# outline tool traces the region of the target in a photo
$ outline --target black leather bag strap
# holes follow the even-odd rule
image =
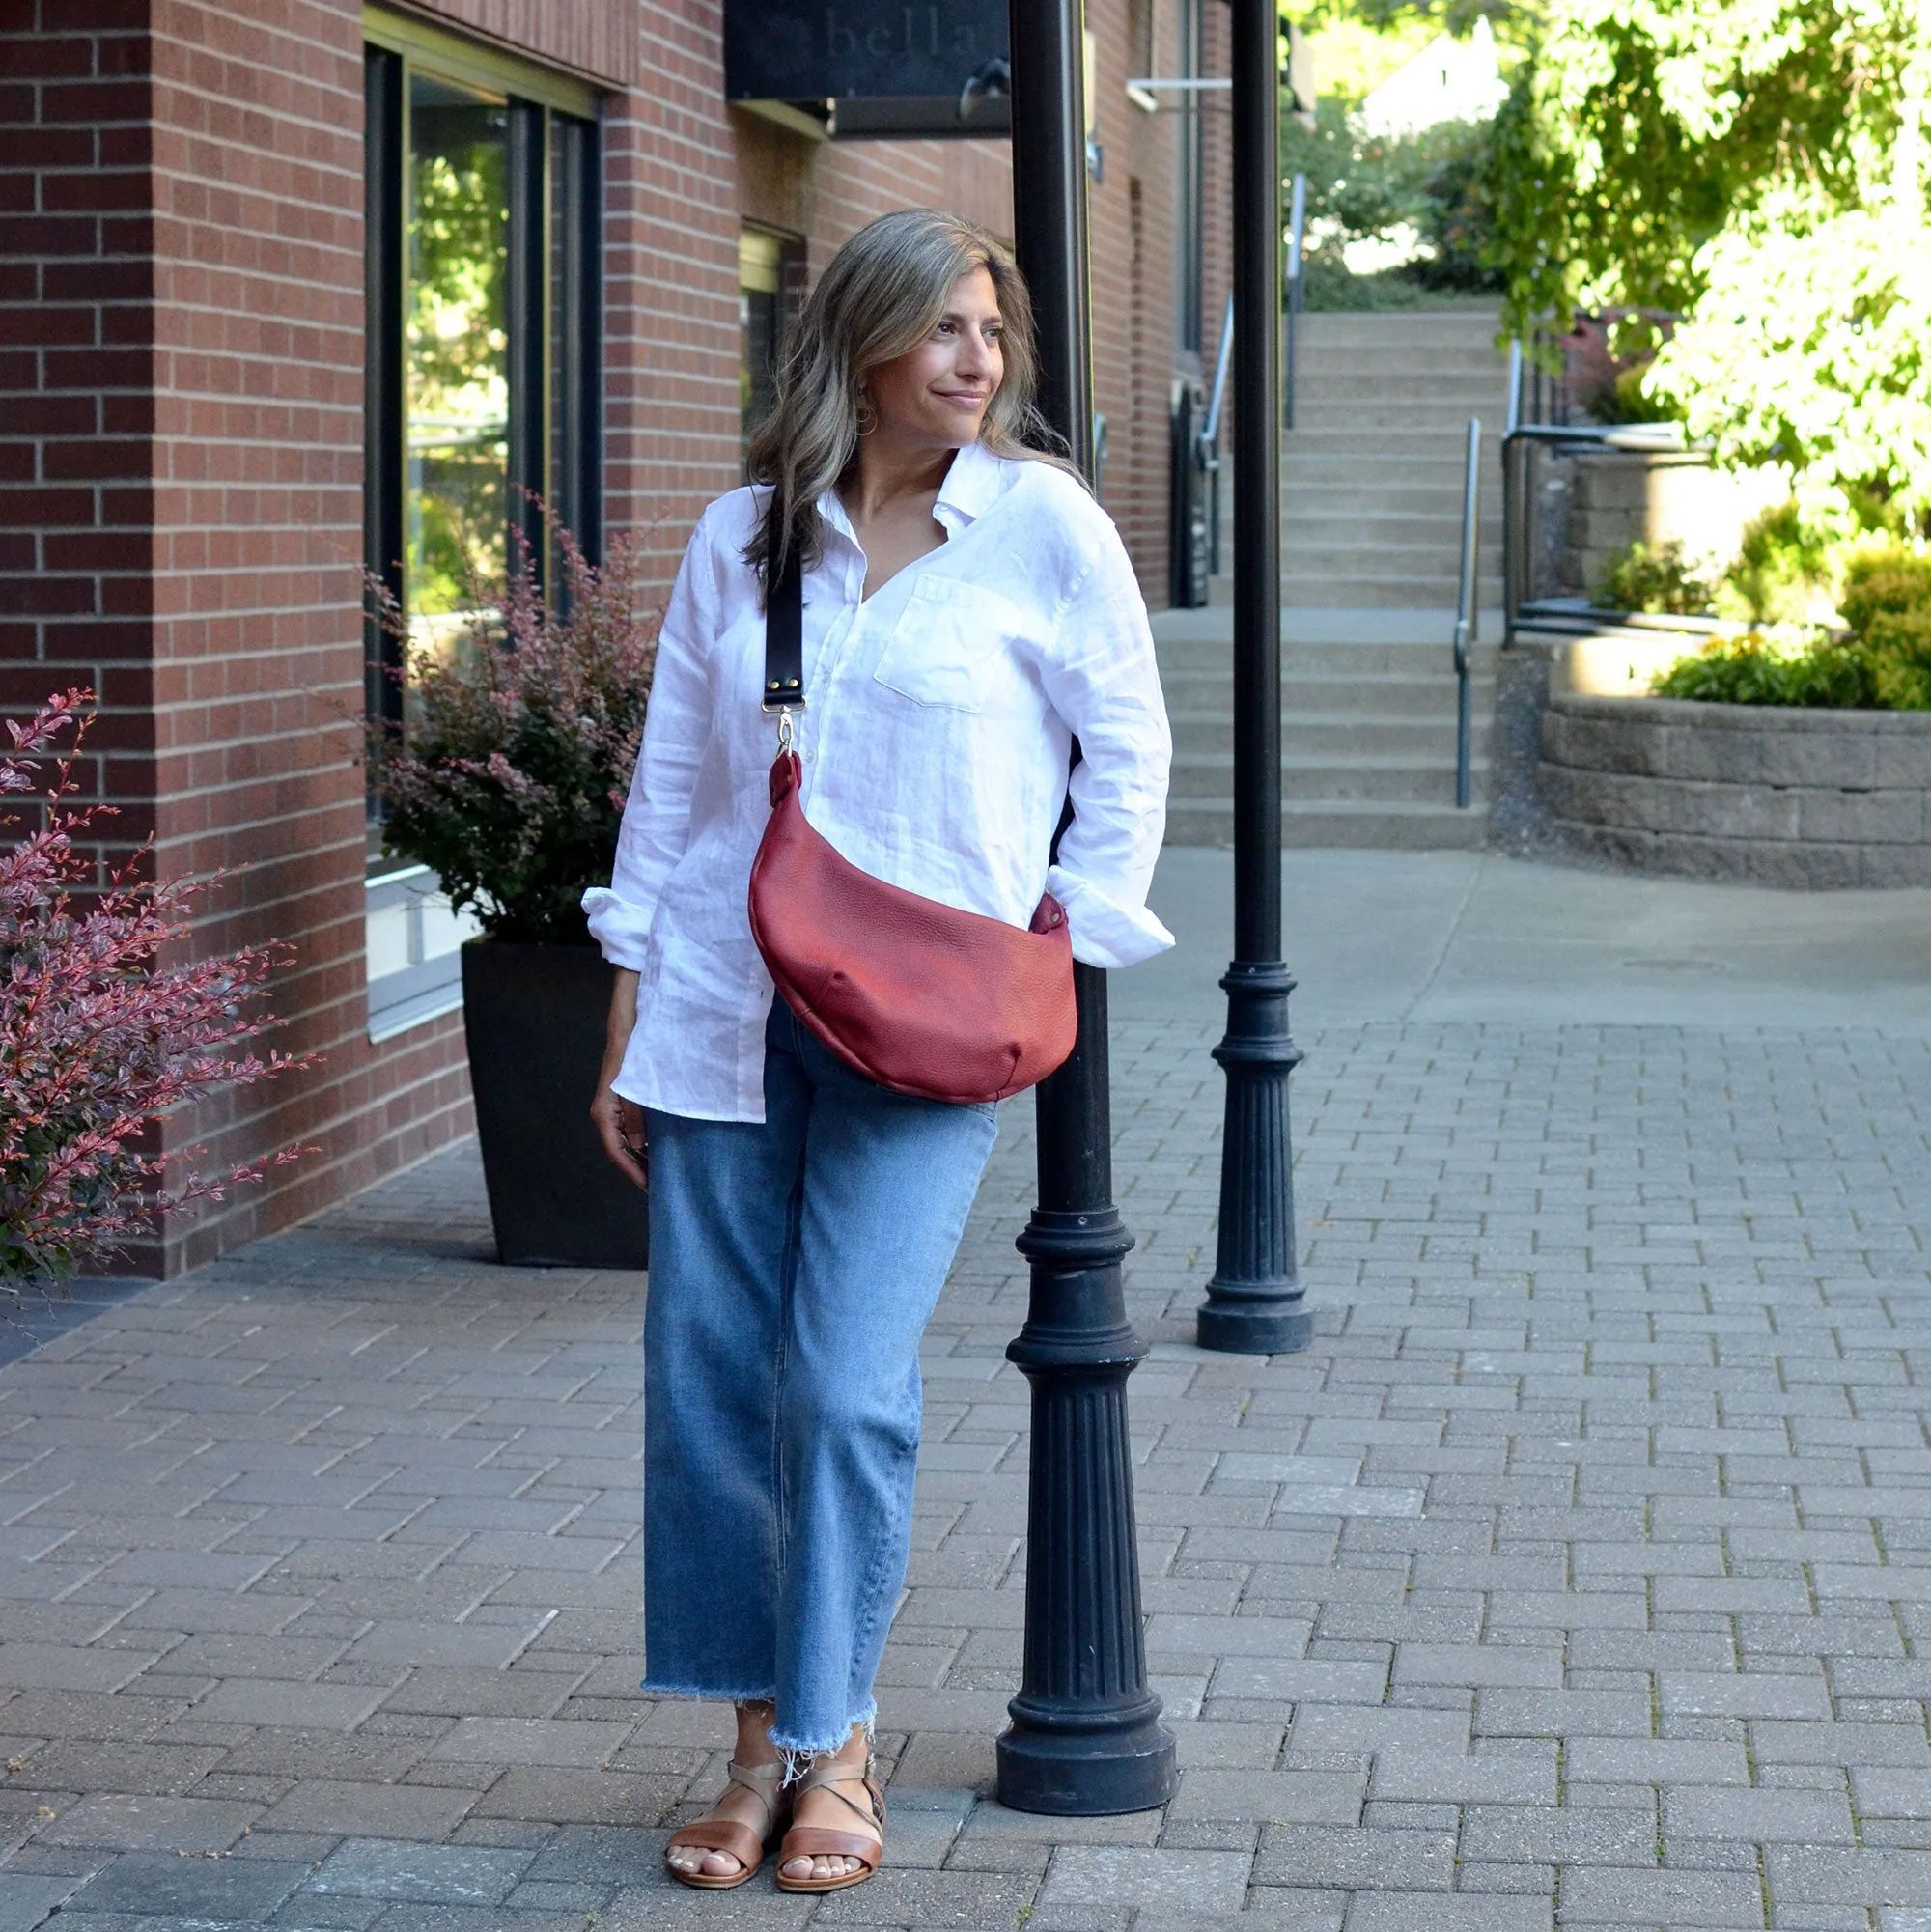
[[[767,599],[766,659],[763,709],[768,713],[805,708],[806,700],[803,660],[802,617],[802,572],[795,545]]]

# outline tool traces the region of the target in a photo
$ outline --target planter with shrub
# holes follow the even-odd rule
[[[609,1164],[587,1115],[601,1062],[612,972],[590,938],[579,902],[584,888],[607,881],[621,812],[638,750],[656,649],[655,624],[638,617],[643,566],[634,548],[620,538],[602,567],[592,566],[567,533],[558,532],[563,596],[552,609],[525,568],[451,649],[409,649],[408,626],[378,583],[371,586],[385,628],[406,645],[406,734],[373,745],[387,853],[433,868],[456,908],[473,912],[485,930],[462,954],[465,1028],[482,1159],[500,1259],[517,1264],[641,1269],[649,1252],[645,1195]]]

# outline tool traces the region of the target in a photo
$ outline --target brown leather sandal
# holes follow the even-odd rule
[[[742,1822],[726,1818],[705,1818],[675,1832],[665,1844],[666,1870],[674,1880],[692,1889],[729,1890],[747,1882],[761,1866],[766,1851],[780,1823],[780,1813],[789,1809],[787,1793],[782,1789],[783,1764],[748,1766],[733,1761],[727,1766],[730,1783],[751,1791],[765,1806],[766,1826],[762,1834]],[[735,1873],[716,1875],[686,1871],[669,1863],[668,1855],[674,1848],[717,1852],[739,1859],[742,1869]]]
[[[785,1833],[778,1850],[777,1890],[795,1893],[819,1893],[847,1889],[869,1880],[881,1867],[886,1809],[882,1791],[872,1776],[873,1762],[868,1756],[862,1772],[853,1763],[824,1757],[812,1765],[792,1790],[794,1801],[807,1790],[827,1789],[871,1830],[870,1835],[795,1825]],[[811,1858],[836,1856],[860,1861],[860,1870],[833,1877],[794,1879],[785,1876],[781,1865],[795,1858]],[[840,1784],[863,1784],[869,1807],[862,1807],[837,1788]]]

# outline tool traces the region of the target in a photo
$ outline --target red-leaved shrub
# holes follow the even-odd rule
[[[70,1277],[82,1257],[99,1257],[149,1228],[154,1215],[213,1198],[307,1150],[291,1148],[212,1177],[189,1172],[175,1186],[163,1186],[163,1169],[201,1151],[156,1157],[138,1146],[155,1118],[199,1097],[310,1063],[284,1055],[232,1057],[230,1050],[274,1022],[261,1007],[264,980],[291,956],[278,942],[176,966],[155,965],[160,949],[188,933],[185,912],[203,882],[141,882],[131,864],[76,906],[93,880],[93,865],[74,850],[74,838],[113,808],[70,809],[60,802],[76,789],[72,769],[87,729],[94,693],[76,688],[50,699],[25,727],[9,720],[12,753],[0,751],[0,793],[39,793],[45,800],[44,819],[0,853],[0,1284]],[[32,768],[50,757],[52,773],[37,780]]]
[[[375,615],[405,652],[406,732],[378,727],[370,742],[387,854],[433,868],[456,909],[475,913],[490,939],[588,945],[581,894],[607,882],[625,799],[637,757],[657,652],[658,613],[650,609],[653,564],[628,534],[612,540],[602,565],[591,564],[568,529],[549,521],[560,554],[562,598],[546,602],[528,554],[500,590],[471,586],[476,604],[439,650],[425,647],[379,578],[366,579]]]

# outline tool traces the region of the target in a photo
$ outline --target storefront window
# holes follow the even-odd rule
[[[365,561],[405,613],[407,646],[372,621],[367,632],[366,706],[372,723],[406,739],[409,727],[404,658],[461,650],[478,610],[513,570],[529,564],[550,591],[557,583],[555,548],[543,510],[574,534],[593,560],[601,551],[601,281],[597,97],[579,82],[492,52],[434,24],[365,8],[367,159]],[[475,924],[453,913],[431,870],[382,858],[378,800],[371,792],[366,955],[370,1038],[383,1040],[460,1005],[460,945]]]
[[[595,100],[570,81],[474,47],[434,28],[383,14],[368,49],[368,287],[366,560],[406,615],[410,653],[457,649],[474,609],[526,561],[547,584],[557,575],[544,507],[596,556],[600,548],[601,280],[596,262],[598,229]],[[402,645],[371,627],[367,700],[372,717],[406,732]]]

